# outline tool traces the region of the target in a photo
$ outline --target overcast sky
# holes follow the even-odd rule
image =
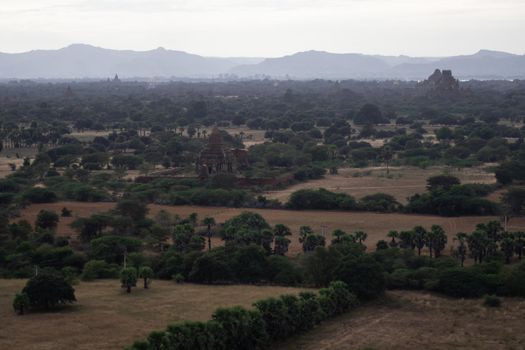
[[[85,43],[108,48],[144,50],[162,47],[209,56],[279,56],[312,49],[334,52],[357,52],[361,53],[424,56],[438,56],[473,53],[483,48],[523,54],[525,50],[525,0],[0,0],[0,52],[19,52],[34,49],[55,49],[74,43]]]

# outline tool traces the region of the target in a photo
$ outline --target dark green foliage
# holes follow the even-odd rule
[[[345,282],[352,293],[356,294],[359,299],[372,299],[382,294],[386,287],[386,282],[381,265],[372,258],[368,256],[361,256],[359,257],[348,257],[342,261],[337,267],[334,274],[335,279]]]
[[[31,278],[21,292],[26,294],[32,308],[38,308],[51,309],[63,304],[70,303],[76,301],[73,288],[65,280],[62,276],[56,273],[46,271],[42,271],[38,275]]]
[[[54,212],[53,211],[41,210],[38,214],[35,223],[35,228],[40,228],[46,230],[52,230],[56,229],[57,226],[59,221],[59,216]]]
[[[261,315],[258,311],[247,310],[240,307],[234,307],[230,308],[220,308],[216,310],[211,318],[220,325],[225,349],[238,350],[246,350],[261,349],[266,345],[268,338],[264,321]]]
[[[398,211],[402,207],[400,203],[391,195],[383,193],[376,193],[378,194],[368,195],[362,198],[359,202],[359,208],[366,211],[387,212],[393,212]]]
[[[137,270],[134,268],[129,267],[122,269],[120,273],[120,278],[121,284],[123,288],[126,288],[127,293],[130,293],[132,287],[136,286],[137,278]]]
[[[494,307],[500,307],[502,302],[501,303],[501,299],[496,296],[492,295],[488,295],[486,296],[485,296],[483,304],[484,306],[496,308]]]
[[[57,196],[54,192],[44,188],[35,187],[27,190],[22,193],[22,199],[31,203],[49,203],[57,201]]]
[[[288,201],[287,206],[292,209],[304,210],[307,209],[330,210],[351,210],[357,208],[357,203],[353,197],[342,193],[334,193],[321,188],[317,190],[309,189],[300,190],[293,193]]]
[[[104,236],[92,240],[90,252],[89,254],[92,259],[104,260],[109,263],[115,263],[119,264],[122,263],[125,252],[130,253],[140,251],[143,242],[136,238],[116,236]]]
[[[26,293],[17,293],[13,301],[13,308],[19,315],[23,315],[26,311],[27,312],[30,306],[30,302],[29,298]]]
[[[472,269],[458,268],[448,269],[441,272],[439,276],[439,283],[437,287],[437,290],[447,295],[455,297],[472,298],[479,297],[487,293],[486,287],[483,283],[481,275]]]

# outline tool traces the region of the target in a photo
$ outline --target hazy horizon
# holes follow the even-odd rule
[[[3,0],[0,10],[0,52],[17,53],[40,49],[57,49],[78,43],[119,50],[125,49],[143,51],[163,47],[167,49],[184,51],[208,57],[278,57],[302,51],[316,50],[337,53],[357,53],[377,55],[403,55],[419,57],[438,57],[471,54],[483,49],[508,52],[522,55],[525,50],[516,37],[525,31],[525,2],[518,0],[438,0],[430,3],[414,0],[270,0],[266,1],[244,0],[216,0],[212,4],[204,0],[182,1],[152,0]]]

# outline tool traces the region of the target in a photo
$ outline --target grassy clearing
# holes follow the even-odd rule
[[[103,350],[120,349],[148,335],[151,331],[164,329],[169,323],[184,320],[208,320],[216,308],[237,305],[248,307],[257,300],[289,293],[297,294],[301,289],[269,286],[213,286],[186,284],[178,285],[170,281],[153,281],[151,289],[145,290],[139,287],[134,289],[130,295],[126,294],[117,280],[103,280],[75,285],[77,304],[52,313],[32,313],[22,316],[17,316],[12,309],[12,298],[25,284],[25,280],[0,280],[0,314],[2,318],[2,327],[0,327],[0,349],[48,350],[93,349]]]
[[[290,340],[274,350],[325,350],[334,349],[341,350],[368,349],[372,350],[407,349],[414,350],[425,349],[429,350],[462,349],[492,350],[525,349],[524,321],[525,303],[523,299],[505,298],[501,308],[488,308],[483,305],[483,299],[470,300],[445,298],[428,293],[405,291],[390,291],[384,300],[372,302],[338,318],[327,321],[307,334]]]
[[[476,224],[499,219],[495,217],[486,216],[452,217],[443,217],[427,215],[385,214],[366,212],[310,211],[302,211],[211,207],[150,205],[150,215],[154,215],[162,209],[185,218],[192,212],[197,212],[200,220],[207,216],[213,216],[218,223],[222,223],[246,210],[257,212],[272,224],[282,223],[290,227],[293,233],[290,246],[289,254],[294,255],[303,251],[298,239],[299,226],[309,225],[317,232],[324,232],[329,242],[331,238],[331,232],[336,229],[342,229],[348,232],[362,230],[368,233],[367,245],[369,249],[375,249],[376,242],[381,239],[386,239],[387,232],[392,229],[399,230],[411,229],[416,225],[421,225],[428,228],[434,224],[442,225],[448,235],[449,246],[445,249],[444,254],[448,253],[453,241],[453,236],[458,232],[472,232]],[[20,216],[33,224],[40,209],[52,210],[59,213],[63,207],[73,210],[73,218],[60,218],[57,231],[59,235],[75,237],[75,233],[68,225],[77,217],[85,217],[97,212],[108,211],[114,207],[114,203],[97,203],[60,202],[56,203],[31,205],[22,211]],[[509,224],[509,230],[525,230],[525,217],[523,218],[513,218]],[[218,237],[211,242],[215,245],[221,245],[222,241]]]

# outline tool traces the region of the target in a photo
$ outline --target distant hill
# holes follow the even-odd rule
[[[355,54],[356,53],[340,54],[319,51],[308,51],[277,58],[227,58],[205,57],[184,52],[160,48],[148,51],[112,50],[81,44],[75,44],[58,50],[39,50],[14,54],[0,53],[0,79],[58,79],[105,78],[112,77],[116,74],[125,79],[136,78],[215,78],[220,76],[246,78],[257,78],[268,77],[280,79],[388,79],[423,80],[436,69],[452,70],[458,79],[525,79],[525,56],[496,51],[482,50],[472,55],[455,56],[439,58],[431,57],[390,56]]]
[[[107,78],[117,74],[122,77],[128,78],[139,77],[143,78],[158,77],[208,77],[218,75],[241,63],[251,62],[249,60],[218,58],[208,58],[179,51],[168,50],[161,48],[148,51],[113,50],[79,44],[75,44],[59,50],[39,50],[16,54],[0,54],[0,78]]]

